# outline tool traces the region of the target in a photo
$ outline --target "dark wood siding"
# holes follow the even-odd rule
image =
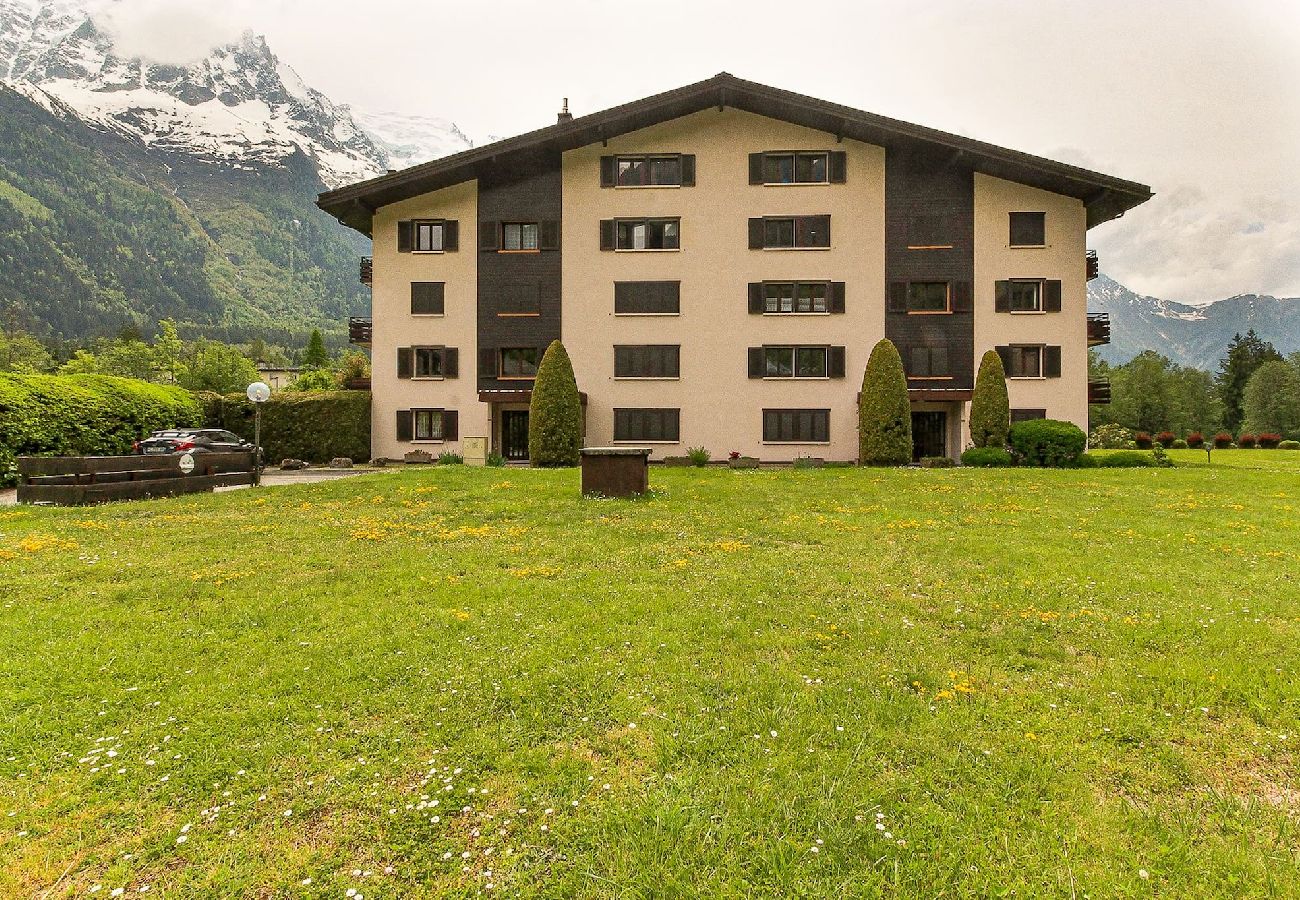
[[[502,347],[545,347],[560,337],[562,253],[508,254],[485,252],[478,254],[478,336],[480,351],[478,389],[483,390],[518,388],[518,382],[497,380],[496,354]],[[557,235],[562,212],[561,161],[558,153],[547,153],[506,171],[487,173],[480,177],[478,203],[480,235],[503,221],[557,223],[553,226]],[[532,299],[536,297],[535,315],[518,315],[533,312]],[[528,299],[527,309],[521,308],[522,299]]]

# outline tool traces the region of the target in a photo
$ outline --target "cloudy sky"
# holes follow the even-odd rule
[[[1300,297],[1300,3],[1295,0],[982,0],[767,2],[614,3],[609,0],[495,0],[488,2],[381,0],[120,0],[113,25],[129,50],[160,60],[179,61],[250,28],[266,35],[274,51],[319,90],[357,108],[429,115],[455,120],[470,136],[510,135],[551,123],[563,96],[578,115],[711,76],[721,71],[1151,184],[1156,199],[1089,234],[1107,273],[1141,293],[1192,303],[1248,292]]]

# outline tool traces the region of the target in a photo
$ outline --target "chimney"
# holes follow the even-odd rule
[[[566,96],[563,100],[562,109],[557,115],[557,124],[562,124],[573,120],[573,117],[568,108],[568,99]]]

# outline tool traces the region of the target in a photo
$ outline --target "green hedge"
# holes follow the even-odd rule
[[[16,456],[115,455],[129,453],[133,442],[154,430],[200,425],[203,409],[193,394],[178,387],[157,385],[133,379],[94,375],[24,375],[0,374],[0,483],[11,484],[16,481]]]
[[[284,458],[294,458],[316,463],[324,463],[336,457],[347,457],[361,463],[370,460],[371,422],[371,394],[367,391],[310,391],[276,393],[263,405],[261,421],[261,440],[267,465],[276,465]],[[199,395],[203,408],[203,418],[207,426],[227,429],[251,441],[254,436],[254,405],[242,394],[223,395],[204,393]]]
[[[1019,464],[1028,466],[1051,467],[1069,467],[1077,464],[1085,449],[1087,437],[1079,427],[1070,422],[1050,419],[1036,419],[1016,423],[1010,428],[1009,439],[1011,449]]]
[[[1005,467],[1014,465],[1014,460],[1010,452],[1000,447],[970,447],[961,454],[961,462],[963,466],[980,467]]]

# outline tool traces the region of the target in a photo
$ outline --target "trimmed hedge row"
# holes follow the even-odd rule
[[[369,461],[371,441],[371,396],[369,391],[278,392],[262,405],[261,440],[267,464],[274,465],[284,458],[294,458],[316,463],[325,463],[336,457],[347,457],[359,462]],[[204,425],[230,430],[249,440],[254,436],[254,405],[242,394],[223,395],[203,392],[199,397],[202,404]]]
[[[117,377],[93,375],[24,375],[0,374],[0,484],[16,483],[16,456],[116,455],[130,453],[132,443],[152,431],[166,428],[198,426],[202,420],[202,408],[194,395],[184,389]]]

